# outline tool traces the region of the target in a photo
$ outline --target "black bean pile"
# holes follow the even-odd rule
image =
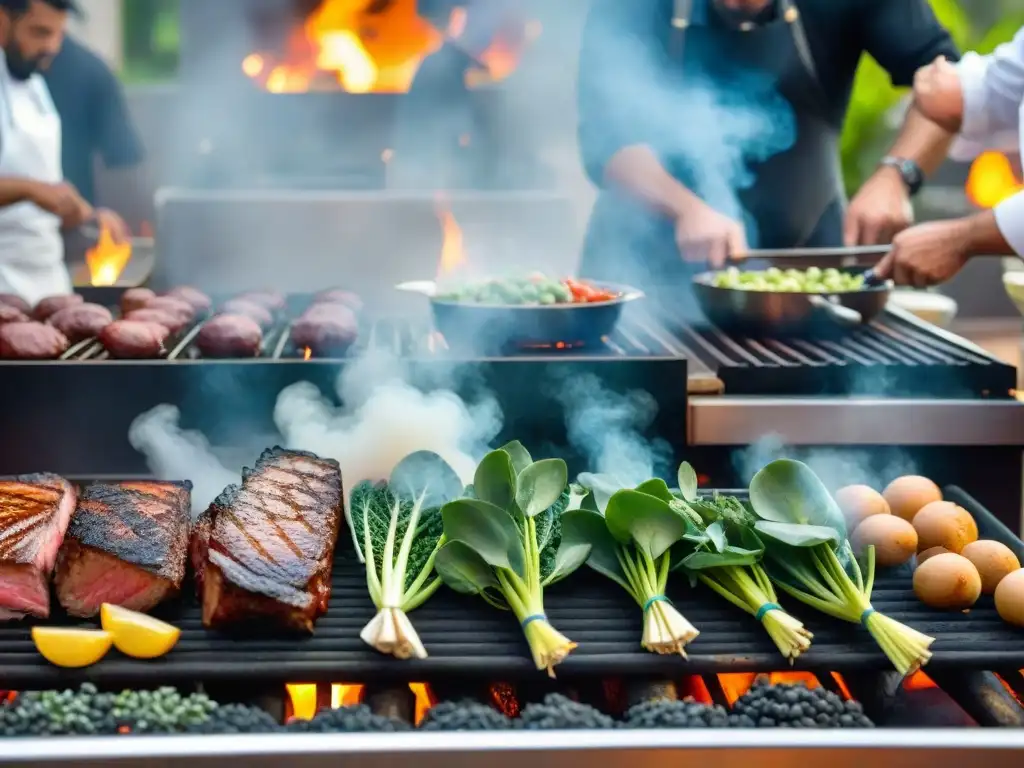
[[[432,708],[416,729],[403,722],[375,714],[364,704],[322,711],[310,720],[295,720],[282,726],[261,709],[238,704],[219,705],[202,694],[183,696],[173,688],[104,694],[88,683],[75,690],[24,693],[0,705],[0,735],[9,737],[67,735],[162,734],[335,733],[359,732],[541,730],[633,728],[856,728],[873,727],[858,703],[847,701],[823,688],[810,689],[801,684],[779,686],[760,681],[736,701],[731,710],[694,701],[653,700],[632,706],[621,721],[559,694],[550,694],[541,701],[525,704],[518,718],[509,718],[491,706],[473,700],[442,702]]]

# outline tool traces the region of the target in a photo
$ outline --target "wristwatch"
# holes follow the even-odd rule
[[[907,189],[910,196],[916,195],[924,184],[924,174],[919,165],[913,160],[890,156],[885,156],[881,162],[881,166],[894,168],[900,175]]]

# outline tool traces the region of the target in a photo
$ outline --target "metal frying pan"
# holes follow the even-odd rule
[[[640,290],[625,285],[592,281],[587,283],[616,294],[617,298],[610,301],[581,304],[528,305],[488,305],[445,300],[437,297],[437,285],[430,281],[414,281],[395,286],[400,290],[423,294],[429,298],[435,327],[452,347],[480,350],[497,350],[509,345],[528,346],[545,346],[559,343],[588,345],[596,342],[613,331],[619,320],[625,305],[645,296]]]
[[[865,287],[861,290],[831,294],[812,294],[800,292],[756,291],[718,287],[714,285],[715,272],[702,273],[694,278],[694,292],[708,320],[722,329],[760,335],[787,336],[809,336],[826,334],[838,327],[855,327],[870,321],[884,310],[892,289],[892,283],[876,279],[872,271],[859,268],[849,268],[840,270],[849,274],[865,274]]]

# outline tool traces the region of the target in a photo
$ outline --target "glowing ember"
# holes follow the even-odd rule
[[[758,676],[753,673],[732,673],[730,674],[719,674],[718,678],[727,700],[731,705],[741,696],[749,690]],[[802,672],[773,672],[766,676],[772,685],[781,684],[804,683],[810,688],[820,687],[819,681],[813,674]]]
[[[102,225],[99,238],[96,244],[86,252],[85,258],[89,272],[91,286],[114,286],[132,256],[132,246],[130,242],[119,244],[115,243],[109,229]]]
[[[976,206],[987,209],[994,207],[1009,197],[1024,190],[1024,185],[1018,180],[1008,156],[998,152],[985,152],[977,157],[971,167],[965,189],[968,198]]]
[[[439,202],[437,214],[441,225],[443,238],[441,255],[438,267],[438,277],[450,275],[462,267],[467,263],[463,242],[463,233],[449,207],[442,202]]]
[[[459,7],[453,9],[444,34],[417,13],[417,0],[393,0],[382,7],[359,0],[321,0],[319,6],[289,36],[280,53],[252,52],[241,63],[243,73],[271,93],[294,93],[338,88],[351,93],[383,92],[400,93],[408,91],[422,60],[442,46],[445,37],[456,39],[463,33],[466,23],[466,10]],[[537,23],[511,19],[501,29],[490,46],[480,57],[483,67],[467,73],[467,83],[472,87],[503,80],[515,70],[523,49],[541,30]]]
[[[303,358],[305,360],[309,360],[312,356],[312,352],[311,348],[307,347],[304,349]]]

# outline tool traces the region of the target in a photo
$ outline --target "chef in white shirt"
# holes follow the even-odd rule
[[[47,296],[72,292],[72,284],[65,264],[62,230],[72,229],[95,217],[119,233],[124,225],[114,213],[94,211],[72,186],[64,182],[61,160],[61,122],[40,72],[61,49],[68,13],[77,10],[75,0],[0,0],[0,293],[16,293],[32,304]]]
[[[1022,28],[1012,41],[999,47],[990,55],[967,54],[956,66],[941,58],[916,73],[913,98],[917,109],[934,122],[960,135],[951,153],[962,160],[986,149],[1018,151],[1024,146],[1024,32]],[[1024,256],[1024,191],[1008,198],[991,210],[958,219],[925,223],[905,230],[894,238],[891,252],[875,269],[880,276],[893,278],[897,283],[922,287],[942,283],[954,276],[972,257],[980,255]]]

